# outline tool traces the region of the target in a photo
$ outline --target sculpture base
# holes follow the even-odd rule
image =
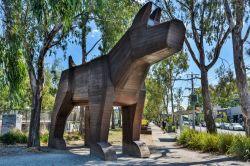
[[[49,141],[49,146],[48,144],[49,147],[61,150],[66,150],[66,144],[64,139],[54,138],[53,140]]]
[[[102,160],[109,161],[116,161],[117,159],[116,153],[111,144],[106,142],[99,142],[94,145],[91,145],[90,148],[90,155],[96,156],[102,159]]]
[[[126,154],[130,156],[141,158],[148,158],[150,156],[150,152],[147,146],[144,142],[138,141],[134,141],[130,143],[123,143],[122,150],[123,154]]]

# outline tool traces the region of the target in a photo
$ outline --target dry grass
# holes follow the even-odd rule
[[[108,142],[114,145],[121,145],[122,143],[122,130],[121,128],[117,128],[115,129],[110,129],[109,134]],[[141,134],[140,136],[141,140],[142,141],[146,143],[148,145],[153,145],[152,136],[152,135]]]
[[[114,145],[121,145],[122,143],[122,130],[121,128],[117,128],[115,129],[110,129],[109,134],[108,142]]]

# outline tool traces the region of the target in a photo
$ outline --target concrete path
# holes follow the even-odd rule
[[[160,128],[151,123],[152,133],[152,139],[150,147],[151,154],[150,158],[146,159],[131,158],[131,157],[123,155],[121,152],[121,145],[115,145],[116,150],[118,155],[118,161],[114,162],[108,162],[102,161],[89,155],[89,149],[84,147],[77,147],[71,148],[67,151],[59,151],[47,149],[46,148],[47,152],[37,153],[38,154],[31,153],[27,153],[19,155],[8,156],[4,156],[0,157],[0,166],[65,166],[71,166],[92,165],[90,166],[99,165],[110,165],[114,166],[121,165],[171,165],[211,165],[250,165],[249,163],[242,162],[236,161],[232,158],[222,155],[218,156],[210,154],[204,153],[195,152],[176,146],[175,139],[176,134],[163,134]]]

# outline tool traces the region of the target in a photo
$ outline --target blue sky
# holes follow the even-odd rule
[[[227,62],[225,64],[227,68],[229,64],[231,68],[234,72],[233,56],[233,52],[231,38],[228,38],[226,42],[222,48],[220,56],[221,58],[226,59]],[[101,34],[99,30],[97,28],[94,22],[93,21],[89,23],[89,24],[92,30],[88,35],[87,40],[87,50],[88,50],[93,46],[95,42],[101,38]],[[81,49],[80,45],[73,44],[69,43],[66,53],[67,57],[72,54],[74,60],[76,64],[80,64],[81,62]],[[222,61],[219,59],[215,65],[209,70],[208,75],[208,79],[210,84],[216,84],[218,79],[217,79],[216,75],[215,70],[222,65]],[[192,59],[190,55],[189,56],[189,64],[190,66],[187,72],[182,74],[182,78],[186,78],[186,74],[191,73],[191,72],[195,74],[200,74],[200,72],[198,68]],[[56,56],[61,59],[61,68],[63,69],[67,69],[68,67],[68,58],[64,59],[63,56],[63,51],[57,48],[56,52]],[[179,81],[175,83],[175,88],[181,87],[184,88],[185,86],[189,87],[191,86],[191,82],[186,81],[186,82]],[[93,51],[92,51],[88,57],[88,60],[92,59],[96,56],[100,54],[99,50],[97,45]],[[51,64],[53,62],[54,58],[53,56],[47,58],[46,61],[47,64]],[[246,56],[245,55],[245,60],[246,64],[250,65],[250,57]],[[200,87],[200,80],[196,80],[195,83],[195,87]],[[187,98],[184,98],[184,102],[183,103],[185,107],[186,107],[188,103]],[[185,90],[184,95],[185,96],[189,95],[191,91]],[[192,41],[191,44],[192,48],[196,48],[195,44]],[[246,30],[246,26],[245,25],[243,32],[244,35]],[[196,54],[197,56],[198,54],[196,50],[196,49],[194,49]],[[250,36],[247,40],[249,41]],[[204,48],[207,49],[209,48]]]

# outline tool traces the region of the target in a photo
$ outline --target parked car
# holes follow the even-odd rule
[[[228,123],[222,123],[221,125],[221,129],[229,129],[229,125],[231,124]]]
[[[187,121],[183,121],[183,125],[187,125],[188,127],[189,123],[188,121]]]
[[[201,123],[202,127],[206,127],[206,123],[204,122]]]
[[[243,128],[239,123],[232,123],[229,125],[229,129],[232,130],[236,130],[240,131],[244,129]]]
[[[220,128],[221,127],[221,123],[216,123],[218,122],[215,123],[217,128]]]

